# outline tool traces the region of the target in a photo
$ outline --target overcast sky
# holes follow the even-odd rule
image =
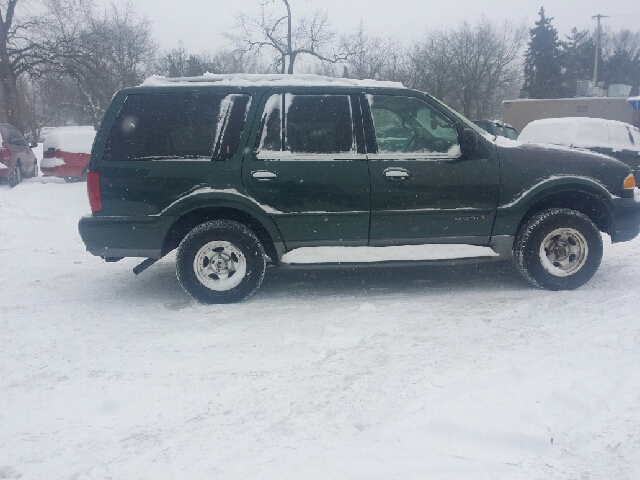
[[[426,30],[457,26],[464,19],[472,22],[484,15],[499,20],[526,21],[531,27],[538,17],[537,13],[543,4],[548,15],[554,17],[554,23],[562,38],[574,25],[580,29],[595,27],[596,22],[589,17],[596,14],[612,15],[603,21],[604,26],[615,30],[626,28],[640,31],[640,0],[556,0],[550,2],[524,0],[290,0],[295,14],[306,10],[323,9],[327,11],[335,31],[342,33],[354,29],[362,19],[366,31],[382,36],[394,36],[407,43],[417,38]],[[152,20],[160,47],[164,49],[175,48],[181,39],[189,52],[217,49],[226,42],[220,33],[230,30],[234,23],[233,13],[239,10],[247,12],[258,11],[259,0],[132,0],[138,12]],[[108,4],[109,0],[99,0],[103,4]]]

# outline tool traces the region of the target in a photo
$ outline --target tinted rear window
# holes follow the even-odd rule
[[[248,95],[202,94],[153,94],[129,95],[119,112],[109,137],[103,159],[105,161],[188,160],[222,159],[231,157],[235,154],[243,127],[250,98]]]
[[[4,138],[6,142],[12,145],[23,146],[28,146],[28,142],[24,138],[20,132],[12,126],[8,124],[4,124],[2,127],[2,133]]]

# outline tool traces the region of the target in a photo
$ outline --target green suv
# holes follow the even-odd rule
[[[633,240],[640,231],[639,203],[634,198],[634,180],[629,167],[607,156],[546,145],[526,145],[490,135],[427,94],[393,83],[304,76],[256,75],[206,75],[198,78],[172,79],[153,77],[139,87],[122,90],[114,98],[94,141],[87,179],[92,214],[81,218],[78,229],[89,252],[112,262],[128,256],[147,258],[134,271],[138,273],[176,248],[177,279],[189,294],[204,303],[234,303],[252,294],[262,282],[267,262],[279,268],[356,267],[367,265],[415,265],[417,260],[381,258],[378,252],[406,248],[473,248],[492,252],[489,256],[462,255],[465,262],[512,259],[525,278],[536,286],[553,290],[576,288],[588,281],[599,267],[603,249],[600,231],[608,233],[614,242]],[[371,261],[332,261],[330,256],[320,256],[318,263],[286,261],[297,249],[330,251],[335,246],[374,253]],[[457,261],[446,254],[441,261]]]

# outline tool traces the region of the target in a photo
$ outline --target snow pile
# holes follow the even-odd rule
[[[187,86],[195,84],[202,85],[210,85],[240,87],[253,86],[315,86],[345,86],[399,88],[405,88],[401,83],[397,82],[370,80],[361,80],[329,77],[310,74],[289,75],[273,74],[216,74],[206,73],[202,76],[192,77],[168,78],[163,76],[153,75],[144,81],[140,86],[171,86],[180,85]]]
[[[553,118],[533,121],[524,128],[519,137],[519,141],[523,143],[542,143],[581,148],[610,148],[615,151],[624,150],[634,150],[640,152],[640,131],[634,126],[618,121],[594,118],[571,117],[567,118]]]
[[[44,142],[43,148],[45,152],[51,148],[70,153],[81,153],[90,154],[92,146],[96,133],[92,126],[73,126],[69,127],[60,127],[53,130],[48,134]]]

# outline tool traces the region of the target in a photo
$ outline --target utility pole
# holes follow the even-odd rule
[[[599,53],[601,49],[601,19],[609,17],[599,14],[591,17],[593,19],[597,19],[597,36],[595,54],[594,74],[593,79],[593,87],[597,89],[598,65],[599,57]]]

